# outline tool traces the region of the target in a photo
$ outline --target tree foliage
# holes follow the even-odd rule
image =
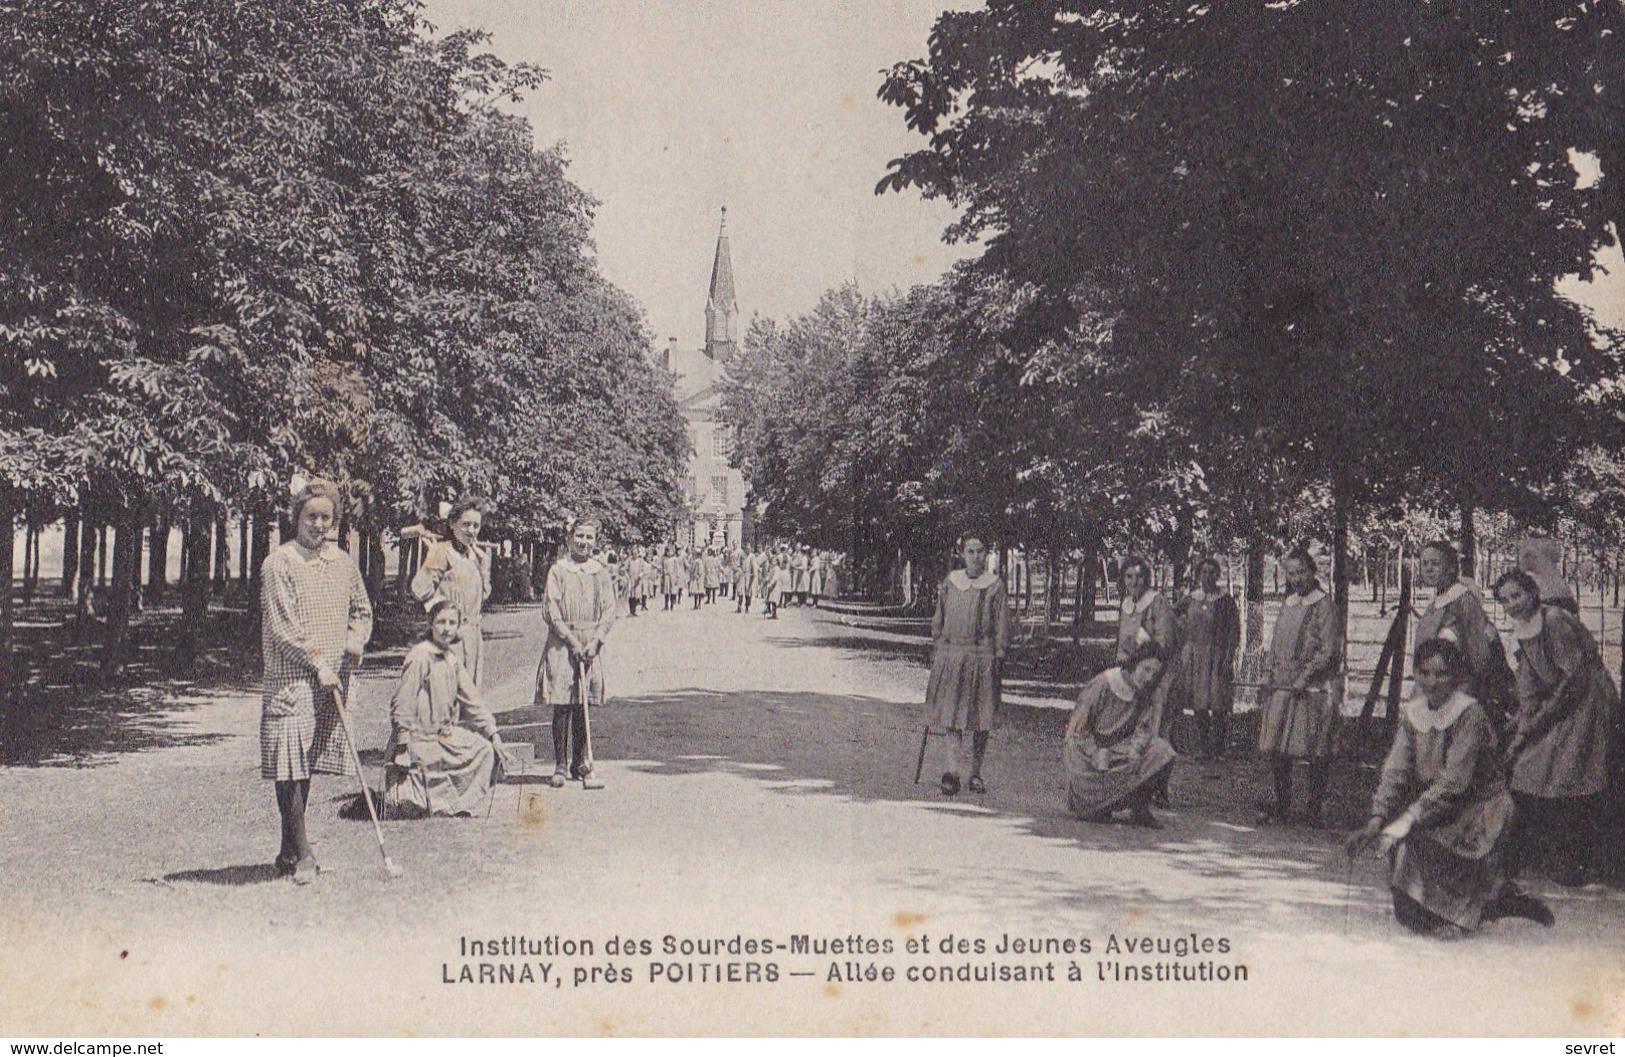
[[[600,508],[616,533],[654,532],[675,513],[684,442],[668,383],[650,367],[639,313],[596,272],[590,237],[594,201],[568,179],[563,148],[537,149],[529,126],[500,107],[543,81],[543,70],[496,61],[473,31],[434,37],[410,0],[272,0],[251,4],[174,0],[109,5],[88,0],[45,0],[0,9],[0,123],[5,129],[0,212],[0,475],[27,505],[43,508],[88,497],[122,507],[265,509],[293,470],[369,480],[382,518],[405,524],[457,491],[490,495],[507,530],[523,539],[558,531],[568,513]]]

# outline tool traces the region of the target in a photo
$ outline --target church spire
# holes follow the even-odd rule
[[[705,353],[710,359],[726,362],[732,359],[737,349],[739,312],[735,293],[729,243],[726,228],[726,206],[722,211],[705,316],[706,322]]]

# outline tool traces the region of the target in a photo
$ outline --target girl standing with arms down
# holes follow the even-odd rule
[[[1417,646],[1414,667],[1419,693],[1404,704],[1366,825],[1350,837],[1346,845],[1351,858],[1380,838],[1390,858],[1389,880],[1396,920],[1414,932],[1442,934],[1473,930],[1487,917],[1522,916],[1551,926],[1552,914],[1541,902],[1512,890],[1502,863],[1514,807],[1503,776],[1496,731],[1482,708],[1465,690],[1470,673],[1464,653],[1454,642],[1434,637]]]
[[[1148,828],[1162,828],[1149,807],[1156,790],[1165,784],[1176,758],[1171,745],[1157,734],[1153,692],[1163,668],[1159,648],[1153,643],[1142,644],[1120,665],[1098,674],[1083,688],[1067,726],[1064,747],[1069,809],[1086,821],[1107,824],[1115,811],[1128,810],[1132,824]]]
[[[1305,548],[1293,549],[1283,561],[1289,592],[1274,627],[1263,672],[1268,695],[1261,710],[1259,752],[1269,766],[1275,799],[1260,805],[1260,823],[1287,823],[1290,819],[1293,760],[1305,761],[1307,793],[1303,813],[1295,818],[1311,826],[1320,826],[1322,805],[1327,785],[1336,718],[1332,681],[1339,666],[1341,647],[1336,608],[1330,595],[1317,584],[1315,561]]]
[[[1180,677],[1196,720],[1200,756],[1222,759],[1228,742],[1229,722],[1233,711],[1235,662],[1240,640],[1240,613],[1234,598],[1218,586],[1221,569],[1218,559],[1208,556],[1197,567],[1198,587],[1182,601],[1183,649]]]
[[[964,731],[972,733],[972,757],[967,789],[975,794],[987,791],[981,773],[989,735],[999,713],[1001,670],[1009,639],[1005,588],[1001,578],[987,569],[987,551],[983,537],[969,532],[960,539],[960,552],[965,568],[952,571],[941,585],[931,626],[934,650],[926,697],[932,725],[948,731],[948,759],[941,783],[943,794],[953,796],[961,790],[960,769]]]
[[[1507,751],[1511,766],[1511,787],[1519,814],[1508,871],[1514,876],[1537,855],[1549,852],[1548,877],[1559,885],[1576,886],[1590,882],[1596,873],[1602,842],[1599,823],[1604,811],[1610,773],[1625,745],[1618,691],[1588,630],[1565,607],[1541,604],[1538,583],[1527,573],[1516,569],[1498,578],[1494,591],[1513,623],[1517,662],[1516,687],[1518,706]]]
[[[261,567],[262,644],[264,668],[261,732],[261,776],[274,781],[281,822],[281,848],[274,862],[279,873],[291,874],[296,883],[309,884],[319,871],[304,825],[311,773],[342,775],[354,773],[332,694],[345,693],[372,631],[372,609],[356,562],[326,536],[335,524],[339,490],[330,480],[314,479],[298,487],[290,514],[296,537],[273,550]]]
[[[475,687],[483,686],[483,638],[481,623],[483,605],[492,590],[491,561],[489,554],[477,544],[484,517],[478,500],[464,498],[451,507],[447,518],[451,538],[433,543],[410,584],[413,595],[428,611],[441,601],[454,603],[462,615],[462,629],[454,647],[455,654],[469,672]]]

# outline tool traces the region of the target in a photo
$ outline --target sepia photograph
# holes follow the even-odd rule
[[[73,1053],[71,1040],[651,1037],[1542,1038],[1606,1047],[1625,1019],[1625,0],[1369,3],[1299,0],[0,0],[0,511],[12,537],[0,561],[0,1035],[15,1053]]]

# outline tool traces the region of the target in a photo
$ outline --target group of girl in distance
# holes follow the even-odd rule
[[[1403,705],[1367,821],[1344,842],[1351,858],[1375,844],[1386,853],[1396,920],[1414,931],[1439,935],[1472,930],[1486,920],[1516,916],[1551,925],[1551,910],[1516,885],[1514,878],[1539,858],[1553,882],[1578,886],[1596,877],[1605,840],[1601,827],[1625,744],[1620,698],[1596,642],[1571,611],[1543,601],[1532,576],[1516,569],[1498,578],[1494,592],[1513,624],[1515,674],[1472,580],[1462,577],[1454,547],[1435,541],[1421,555],[1421,575],[1433,598],[1419,611],[1414,696]],[[1170,740],[1172,719],[1184,707],[1195,713],[1197,755],[1217,759],[1227,752],[1240,634],[1239,608],[1218,583],[1222,567],[1211,557],[1197,563],[1195,589],[1173,604],[1152,588],[1149,564],[1133,556],[1124,562],[1115,663],[1085,683],[1067,724],[1062,748],[1069,810],[1090,823],[1106,823],[1122,811],[1135,826],[1162,828],[1152,806],[1165,800],[1177,757]],[[1259,823],[1322,826],[1338,712],[1342,636],[1335,604],[1318,580],[1315,559],[1298,547],[1282,559],[1288,591],[1260,665],[1258,755],[1266,766],[1271,796],[1258,808]],[[931,627],[935,651],[926,695],[929,724],[948,733],[942,793],[984,792],[983,759],[1001,704],[1001,677],[1010,639],[1003,577],[987,570],[987,536],[969,532],[958,541],[963,565],[943,581]],[[969,780],[961,779],[964,733],[973,736]],[[1293,777],[1302,768],[1302,798],[1294,808]]]

